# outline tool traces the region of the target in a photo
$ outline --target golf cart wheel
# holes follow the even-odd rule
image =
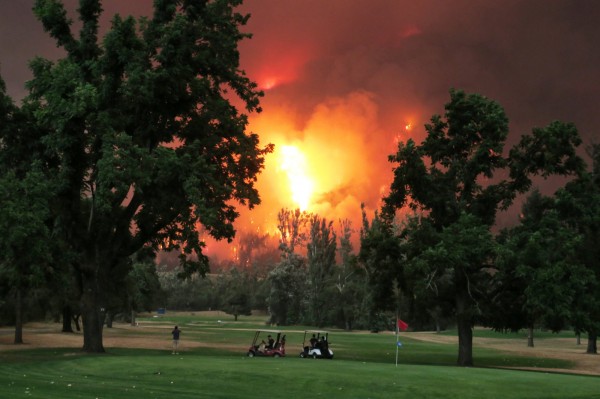
[[[252,351],[249,351],[247,355],[249,357],[254,357],[255,355],[256,354]]]
[[[315,354],[313,354],[312,357],[313,359],[317,359],[317,355]]]
[[[279,353],[275,353],[273,356],[276,358],[279,358],[280,356],[280,354]]]
[[[305,352],[301,352],[300,354],[300,358],[305,358],[306,356]]]

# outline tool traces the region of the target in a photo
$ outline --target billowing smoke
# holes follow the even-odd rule
[[[600,91],[599,69],[600,55],[595,45],[600,41],[600,1],[585,0],[574,3],[569,0],[508,0],[500,2],[463,0],[448,2],[433,0],[414,1],[404,0],[307,0],[299,1],[261,0],[247,2],[240,10],[252,14],[246,29],[254,36],[241,45],[242,68],[264,89],[263,112],[250,117],[250,129],[260,134],[262,142],[276,144],[276,152],[268,157],[266,168],[257,183],[264,203],[252,211],[243,210],[237,226],[238,231],[274,232],[277,212],[283,207],[294,208],[288,178],[281,166],[280,151],[285,146],[294,146],[304,155],[306,175],[313,181],[309,210],[331,220],[348,219],[359,229],[361,201],[370,213],[378,208],[392,176],[387,156],[395,150],[397,141],[412,137],[419,141],[424,135],[423,125],[433,113],[442,113],[451,87],[478,93],[496,100],[504,107],[510,120],[512,143],[536,126],[543,126],[556,119],[575,122],[587,144],[598,138]],[[56,56],[54,46],[31,15],[32,0],[23,0],[6,7],[0,17],[0,70],[12,93],[21,97],[26,61],[35,55]],[[102,22],[106,25],[112,13],[149,15],[152,0],[125,2],[117,0],[105,0],[104,5],[107,15]],[[66,2],[73,11],[77,1],[70,0]]]

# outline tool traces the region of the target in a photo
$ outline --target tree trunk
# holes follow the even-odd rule
[[[472,321],[469,310],[467,309],[468,305],[468,299],[463,295],[459,294],[456,301],[457,307],[457,323],[459,343],[458,359],[457,363],[459,366],[468,367],[473,366],[472,345],[473,336]]]
[[[135,326],[137,325],[136,318],[136,313],[134,309],[132,307],[131,312],[131,326]]]
[[[80,326],[79,320],[81,316],[80,314],[77,314],[72,316],[73,321],[75,324],[76,329],[79,333],[81,331],[81,327]]]
[[[62,311],[62,332],[68,333],[72,333],[74,332],[72,328],[72,320],[73,316],[71,307],[68,305],[64,305]]]
[[[528,335],[527,346],[530,347],[534,347],[534,328],[533,326],[529,326],[528,329]]]
[[[595,332],[589,332],[588,335],[588,341],[586,353],[589,354],[597,354],[597,333]]]
[[[22,293],[21,288],[17,288],[16,292],[15,311],[15,331],[14,344],[23,344],[23,312]]]
[[[84,352],[93,353],[104,353],[103,341],[102,337],[105,312],[100,303],[97,290],[98,290],[95,278],[90,276],[83,276],[83,290],[81,300],[81,310],[83,329],[84,342],[82,348]]]
[[[459,347],[458,362],[456,363],[460,366],[466,367],[473,366],[472,347],[472,339],[473,335],[472,326],[471,320],[466,318],[459,318],[458,323]]]
[[[578,332],[576,335],[576,343],[577,345],[581,345],[581,334]]]
[[[114,314],[112,311],[109,311],[105,313],[106,328],[113,328]]]

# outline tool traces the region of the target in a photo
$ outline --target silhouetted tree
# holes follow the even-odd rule
[[[307,272],[308,288],[308,311],[312,324],[323,327],[327,319],[330,307],[331,294],[333,289],[333,271],[335,264],[335,260],[337,240],[332,221],[328,223],[325,218],[322,218],[317,215],[313,215],[310,219],[309,226],[309,239],[307,245],[307,264],[308,268]]]
[[[14,342],[18,344],[23,343],[22,327],[24,318],[25,298],[33,293],[33,290],[52,281],[51,275],[56,271],[52,260],[53,248],[51,214],[49,205],[55,191],[48,171],[47,158],[36,141],[44,131],[35,127],[30,121],[32,114],[28,107],[16,107],[7,93],[4,81],[0,77],[0,263],[0,284],[13,299],[15,320],[15,333]]]
[[[273,147],[259,148],[258,135],[246,133],[247,117],[233,105],[235,100],[249,112],[260,111],[259,99],[262,94],[239,66],[238,43],[251,35],[241,32],[249,17],[235,11],[241,0],[198,2],[171,0],[155,2],[153,15],[138,22],[132,17],[115,16],[103,41],[98,38],[101,2],[97,0],[79,0],[79,36],[75,35],[62,2],[58,0],[35,0],[34,12],[46,30],[64,51],[65,56],[55,62],[39,58],[30,63],[33,74],[25,104],[33,109],[34,123],[48,132],[40,141],[54,158],[54,174],[58,190],[52,209],[60,240],[68,244],[76,256],[71,265],[77,277],[84,328],[84,351],[103,352],[102,333],[105,308],[115,287],[122,285],[132,266],[125,260],[143,247],[179,249],[183,275],[206,272],[208,259],[202,254],[203,243],[198,233],[200,223],[214,239],[231,239],[234,235],[233,223],[237,216],[236,203],[252,208],[261,201],[253,183],[264,165],[264,157]]]
[[[494,276],[499,285],[494,296],[497,310],[491,317],[496,319],[495,328],[506,326],[512,330],[528,328],[528,346],[534,347],[533,335],[534,327],[540,325],[558,331],[571,321],[575,295],[585,287],[585,273],[581,264],[577,258],[577,250],[580,245],[581,237],[560,220],[558,214],[554,208],[554,198],[542,196],[538,191],[534,191],[528,198],[523,207],[521,223],[504,234],[499,258],[496,264],[498,273]]]
[[[450,102],[446,104],[444,117],[435,114],[425,126],[427,136],[421,145],[417,144],[411,139],[399,143],[397,153],[388,158],[394,165],[394,179],[390,187],[390,193],[384,198],[383,215],[389,224],[398,210],[406,207],[422,212],[439,232],[456,223],[463,214],[470,215],[485,226],[493,226],[498,209],[507,209],[518,193],[526,192],[531,186],[531,176],[538,174],[544,177],[554,174],[566,174],[581,170],[583,162],[576,154],[575,149],[581,141],[575,127],[569,123],[553,122],[548,127],[533,129],[532,134],[521,138],[520,142],[510,150],[508,157],[503,156],[504,146],[508,133],[508,120],[501,106],[495,102],[480,95],[450,90]],[[459,346],[458,365],[469,366],[473,364],[471,345],[473,318],[458,316]],[[456,315],[475,315],[475,303],[465,291],[471,286],[467,283],[470,277],[466,275],[462,277],[456,276]]]
[[[597,353],[597,339],[600,332],[600,245],[597,245],[600,241],[600,144],[591,145],[590,154],[592,161],[591,168],[576,179],[566,184],[565,188],[557,191],[557,207],[562,219],[579,233],[582,239],[576,251],[578,261],[585,265],[585,270],[584,274],[587,284],[585,288],[578,291],[575,299],[576,305],[573,309],[572,322],[577,333],[587,331],[588,337],[587,353]]]

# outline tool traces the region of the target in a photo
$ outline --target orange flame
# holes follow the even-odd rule
[[[293,202],[303,211],[307,210],[314,190],[314,180],[309,176],[306,158],[298,147],[289,145],[282,145],[280,153],[280,168],[286,173]]]

